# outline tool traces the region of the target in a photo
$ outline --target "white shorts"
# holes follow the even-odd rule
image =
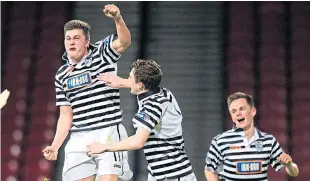
[[[162,181],[197,181],[196,177],[193,171],[192,173],[186,176],[180,178],[172,179],[165,179]],[[158,181],[150,174],[148,174],[148,178],[147,181]]]
[[[73,181],[81,179],[95,175],[102,175],[113,174],[118,175],[121,179],[124,173],[131,172],[131,175],[129,179],[124,178],[124,180],[129,180],[132,176],[132,172],[129,167],[127,151],[123,152],[107,152],[91,157],[88,156],[86,152],[86,145],[95,142],[99,142],[107,144],[120,141],[128,137],[127,133],[123,125],[121,124],[113,126],[96,130],[89,131],[75,132],[71,133],[70,138],[65,148],[65,156],[63,172],[63,181]]]

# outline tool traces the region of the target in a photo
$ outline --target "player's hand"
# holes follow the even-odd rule
[[[58,149],[55,148],[51,146],[47,146],[44,150],[42,150],[44,157],[48,160],[57,160],[58,153]]]
[[[107,145],[97,142],[94,142],[94,143],[87,145],[86,150],[88,156],[92,156],[94,154],[104,153],[107,149]]]
[[[109,5],[105,5],[103,11],[106,16],[111,18],[115,19],[115,20],[120,18],[120,11],[118,7],[113,4],[107,4]]]
[[[98,80],[106,82],[106,84],[110,87],[114,88],[118,88],[122,87],[122,78],[116,75],[109,73],[105,73],[103,74],[99,74],[99,76],[97,76]]]
[[[3,91],[0,95],[0,109],[6,105],[8,97],[9,97],[10,93],[7,89]]]
[[[286,166],[287,165],[292,163],[292,159],[290,155],[288,154],[282,153],[277,159],[280,163]]]

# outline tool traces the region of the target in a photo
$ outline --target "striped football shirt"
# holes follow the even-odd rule
[[[143,148],[148,164],[148,170],[150,174],[158,180],[179,178],[193,173],[191,164],[184,150],[184,140],[182,134],[182,114],[177,102],[172,93],[167,88],[158,88],[154,91],[149,91],[137,96],[139,108],[133,119],[134,128],[143,128],[149,131],[150,135]]]
[[[221,180],[230,181],[242,180],[253,181],[267,181],[267,174],[268,166],[271,165],[277,172],[284,166],[275,159],[283,153],[282,149],[280,145],[273,135],[262,132],[255,128],[254,137],[248,141],[243,130],[236,128],[232,129],[217,136],[213,139],[208,153],[206,159],[206,165],[205,169],[215,172],[220,164],[222,164],[223,168],[219,173],[219,177]]]
[[[60,67],[55,76],[56,98],[56,106],[71,106],[73,111],[73,125],[71,129],[72,132],[79,131],[93,130],[118,124],[122,121],[122,112],[120,108],[120,96],[119,89],[108,87],[104,82],[97,80],[98,73],[105,73],[110,72],[116,74],[117,72],[117,63],[121,55],[113,48],[112,44],[113,40],[117,39],[117,35],[113,34],[100,41],[99,41],[94,44],[90,44],[88,55],[77,64],[73,64],[68,58],[66,52],[61,58],[66,61],[66,64]]]

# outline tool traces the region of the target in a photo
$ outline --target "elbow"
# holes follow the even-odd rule
[[[122,38],[120,38],[120,41],[122,45],[124,48],[128,48],[131,44],[132,43],[130,31],[126,36],[122,36]]]
[[[122,48],[123,46],[125,50],[126,49],[131,45],[131,36],[129,36],[129,38],[127,40],[122,42]]]
[[[138,137],[136,137],[135,146],[134,145],[136,151],[137,150],[143,148],[143,147],[145,143],[146,142],[142,139]]]
[[[64,125],[62,128],[63,132],[65,132],[69,133],[70,130],[72,126],[72,120],[71,122],[69,121],[65,124]]]
[[[126,51],[131,44],[131,40],[128,41],[122,41],[121,44],[120,48],[118,50],[119,53],[121,53],[125,52],[125,49]]]
[[[131,34],[129,32],[128,41],[127,39],[126,43],[128,47],[130,46],[132,42],[131,38]]]
[[[209,170],[205,169],[205,176],[208,181],[217,181],[218,180],[217,175],[213,172]]]
[[[144,144],[142,141],[138,141],[135,146],[136,151],[137,150],[143,148]]]
[[[57,128],[56,132],[60,133],[62,135],[68,135],[71,127],[60,127],[62,128]]]
[[[62,119],[58,121],[60,121],[57,126],[56,131],[62,134],[69,134],[69,132],[72,126],[72,120],[71,122],[70,118],[66,118],[68,119]]]
[[[129,41],[128,41],[126,46],[129,47],[130,46],[132,42],[131,43],[131,39],[130,37]]]
[[[128,47],[129,46],[130,46],[132,42],[131,37],[131,35],[129,35]]]

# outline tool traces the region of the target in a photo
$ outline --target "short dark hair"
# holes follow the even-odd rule
[[[66,34],[66,32],[70,30],[79,29],[83,30],[83,32],[85,36],[85,37],[87,41],[90,37],[90,32],[91,28],[89,24],[83,21],[79,20],[70,20],[72,21],[68,21],[64,26],[64,34]]]
[[[133,69],[133,73],[135,77],[136,81],[136,83],[141,82],[142,82],[146,90],[153,90],[157,88],[159,85],[161,81],[162,77],[162,73],[161,68],[159,64],[152,60],[145,60],[139,59],[133,63],[131,67]]]
[[[230,95],[227,100],[228,107],[230,106],[233,101],[238,99],[245,98],[248,104],[252,107],[254,107],[254,102],[252,96],[248,94],[240,92],[236,92],[236,93]]]

